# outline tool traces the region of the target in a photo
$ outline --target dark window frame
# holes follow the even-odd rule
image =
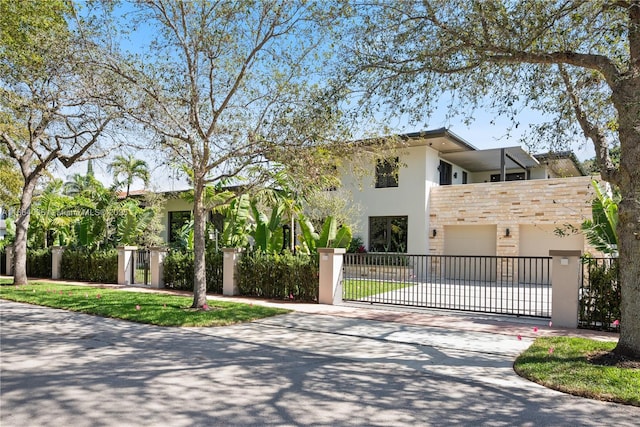
[[[191,220],[192,216],[192,212],[187,210],[183,211],[172,211],[168,212],[168,232],[167,237],[169,245],[170,244],[175,242],[175,231],[183,226],[187,221]],[[174,227],[175,224],[178,227]]]
[[[408,239],[408,216],[375,216],[369,217],[369,250],[373,252],[390,252],[407,253]]]
[[[397,157],[390,159],[379,159],[376,164],[375,177],[375,188],[395,188],[399,186],[399,158]]]
[[[439,172],[439,185],[453,185],[453,165],[440,159],[440,163],[438,168]]]

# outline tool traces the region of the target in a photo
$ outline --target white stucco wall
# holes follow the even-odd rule
[[[163,231],[161,233],[161,237],[164,242],[168,242],[169,218],[169,212],[180,211],[193,211],[193,204],[183,199],[179,198],[166,198],[164,209],[162,211],[162,223],[164,227]]]
[[[363,238],[366,247],[369,248],[369,217],[386,216],[408,216],[408,230],[407,253],[427,253],[428,247],[429,218],[426,213],[428,211],[429,189],[439,181],[438,165],[440,160],[436,151],[426,146],[404,148],[399,152],[389,155],[399,157],[400,165],[398,187],[388,188],[375,188],[375,163],[370,164],[370,173],[359,180],[343,170],[342,179],[344,188],[352,192],[354,201],[361,206],[360,217],[361,231],[356,234]],[[460,171],[457,178],[461,179]]]

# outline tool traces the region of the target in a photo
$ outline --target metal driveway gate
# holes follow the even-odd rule
[[[551,317],[551,257],[456,256],[435,255],[411,255],[396,253],[347,253],[344,259],[342,288],[343,300],[409,306],[547,318]]]

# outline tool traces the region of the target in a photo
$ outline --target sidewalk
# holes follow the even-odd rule
[[[352,302],[345,302],[339,305],[329,305],[310,303],[303,303],[286,300],[281,301],[237,296],[207,295],[208,300],[229,301],[289,309],[296,312],[317,315],[339,316],[339,317],[397,323],[407,325],[439,328],[455,331],[480,332],[526,338],[534,338],[540,336],[574,336],[606,341],[616,341],[619,334],[583,329],[557,328],[549,325],[549,319],[518,317],[469,312],[430,309],[426,308],[392,306],[388,305]],[[111,288],[134,292],[150,292],[189,296],[192,292],[167,289],[156,289],[145,286],[131,286],[45,279],[36,279],[42,283],[52,283]],[[9,279],[12,277],[0,276],[0,279]]]

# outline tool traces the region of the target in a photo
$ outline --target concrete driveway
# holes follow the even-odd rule
[[[411,426],[422,425],[489,425],[493,426],[536,425],[635,426],[640,418],[640,408],[573,397],[533,384],[515,375],[511,368],[514,357],[531,343],[531,337],[518,341],[514,336],[478,331],[451,330],[440,326],[416,325],[323,314],[294,313],[251,323],[218,328],[161,328],[0,300],[1,327],[0,358],[1,379],[0,422],[1,426],[70,426],[331,425]]]

